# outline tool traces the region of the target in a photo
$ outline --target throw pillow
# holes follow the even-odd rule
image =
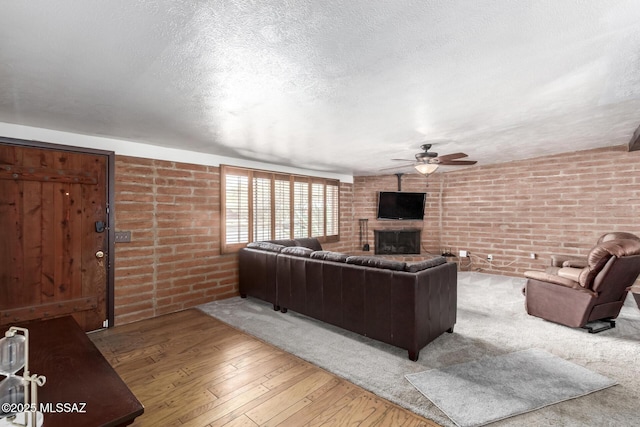
[[[268,242],[262,241],[258,242],[254,242],[248,243],[246,247],[249,248],[255,249],[259,249],[272,252],[280,252],[285,246]]]
[[[416,272],[420,271],[440,265],[445,264],[446,260],[443,256],[439,256],[434,258],[421,261],[413,263],[407,264],[406,271],[411,272]]]
[[[337,252],[327,251],[316,251],[311,254],[311,258],[330,261],[339,262],[345,262],[349,255]]]
[[[309,248],[315,251],[319,251],[323,250],[321,245],[317,238],[297,238],[299,239],[295,239],[295,243],[297,246]]]
[[[311,249],[305,247],[297,246],[293,246],[291,247],[286,247],[281,250],[280,253],[294,256],[303,257],[310,257],[311,253],[315,252]]]
[[[351,256],[346,259],[346,263],[351,264],[364,266],[391,270],[402,271],[406,269],[406,263],[404,262],[397,261],[367,256]]]

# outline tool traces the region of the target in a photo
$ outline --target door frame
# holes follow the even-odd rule
[[[107,313],[107,327],[114,327],[115,309],[114,305],[115,259],[115,152],[111,151],[58,144],[39,141],[4,137],[0,136],[0,143],[7,145],[18,146],[28,148],[36,148],[48,150],[63,151],[74,153],[105,156],[107,158],[106,185],[106,212],[108,232],[107,233],[107,269],[106,273],[107,279],[106,289],[107,289],[106,301],[107,305],[106,309]]]

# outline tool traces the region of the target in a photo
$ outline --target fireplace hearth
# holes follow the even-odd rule
[[[386,255],[399,254],[420,254],[421,230],[419,229],[403,229],[399,230],[374,230],[375,244],[375,254],[382,254]]]

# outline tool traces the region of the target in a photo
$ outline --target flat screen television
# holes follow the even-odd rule
[[[377,219],[410,220],[423,220],[424,216],[424,210],[426,193],[402,192],[379,192],[378,203],[378,210]]]

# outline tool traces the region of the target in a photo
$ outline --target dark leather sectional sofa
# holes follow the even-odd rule
[[[420,349],[445,332],[452,332],[456,319],[457,295],[457,266],[440,257],[410,264],[373,256],[352,256],[323,250],[317,239],[295,239],[252,243],[239,251],[239,284],[241,297],[251,296],[272,303],[275,309],[285,312],[289,309],[308,316],[407,350],[411,360],[418,360]]]

